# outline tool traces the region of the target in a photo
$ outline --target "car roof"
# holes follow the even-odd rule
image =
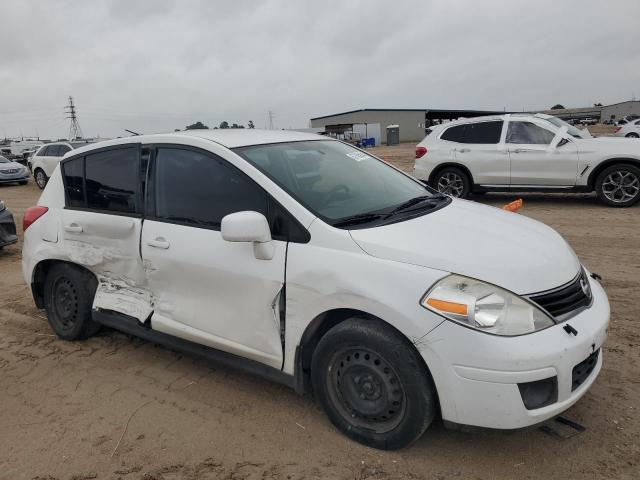
[[[180,139],[187,137],[209,140],[230,149],[238,147],[265,144],[318,140],[334,140],[325,136],[289,130],[272,130],[250,129],[199,129],[167,133],[131,136],[94,143],[80,147],[72,152],[66,154],[65,156],[74,155],[98,148],[133,143],[166,143],[175,138],[176,143],[180,143]]]

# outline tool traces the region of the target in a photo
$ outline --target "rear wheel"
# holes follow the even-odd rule
[[[85,339],[95,334],[101,326],[91,319],[91,309],[97,286],[97,279],[87,271],[73,265],[65,263],[60,263],[53,266],[47,274],[44,287],[44,303],[50,325],[57,336],[65,340],[74,340]]]
[[[619,164],[606,168],[598,177],[596,183],[596,191],[599,198],[602,202],[610,206],[619,207],[628,207],[634,204],[640,200],[640,168],[626,164]]]
[[[39,168],[35,168],[37,169],[34,172],[34,177],[35,181],[39,188],[44,189],[48,181],[48,177],[47,176],[43,170]]]
[[[416,350],[397,332],[379,320],[351,318],[335,326],[322,337],[314,353],[312,364],[312,378],[315,394],[333,424],[347,436],[363,444],[379,449],[395,449],[407,446],[419,438],[431,423],[437,410],[436,393],[430,376]]]
[[[447,167],[437,172],[433,179],[433,187],[440,192],[454,197],[465,198],[469,195],[471,188],[471,182],[467,174],[459,168],[453,167]]]
[[[639,138],[639,135],[636,133],[635,133],[631,132],[633,133],[629,133],[625,136],[628,138]]]

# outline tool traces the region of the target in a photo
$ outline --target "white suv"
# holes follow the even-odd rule
[[[600,371],[610,307],[601,285],[582,266],[570,246],[552,229],[527,217],[440,194],[366,152],[327,137],[288,131],[199,130],[172,134],[128,137],[69,152],[53,173],[37,205],[26,210],[24,217],[23,273],[39,308],[45,308],[52,330],[63,340],[87,339],[103,325],[261,374],[303,392],[313,392],[334,424],[349,437],[378,448],[399,448],[419,438],[437,413],[451,423],[510,429],[538,423],[567,409],[586,393]]]
[[[92,142],[86,141],[73,141],[71,142],[59,142],[51,143],[41,146],[27,162],[29,168],[33,174],[36,184],[43,190],[50,177],[63,156],[68,152],[79,147],[85,146]]]
[[[633,119],[622,125],[616,126],[614,134],[615,136],[631,138],[640,138],[640,119]]]
[[[600,200],[609,206],[628,207],[640,200],[640,143],[631,139],[595,138],[557,118],[547,115],[506,114],[504,115],[466,119],[430,127],[427,137],[416,147],[415,176],[442,192],[459,197],[465,197],[472,192],[503,191],[590,192],[596,191]]]

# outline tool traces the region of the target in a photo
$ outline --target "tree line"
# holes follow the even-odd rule
[[[231,125],[226,121],[222,121],[218,126],[214,126],[213,129],[245,129],[243,128],[254,129],[255,127],[253,120],[249,120],[246,128],[243,124],[232,123]],[[209,127],[201,122],[202,121],[198,121],[194,123],[185,127],[185,130],[204,129],[209,129]],[[176,131],[180,131],[177,128]]]

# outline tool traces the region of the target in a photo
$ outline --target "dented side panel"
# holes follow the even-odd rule
[[[139,250],[142,220],[138,218],[100,213],[71,210],[61,210],[61,222],[59,235],[61,239],[59,250],[63,258],[85,267],[96,274],[99,283],[93,305],[94,309],[111,310],[134,317],[143,323],[153,312],[153,301],[147,285],[146,276]]]

